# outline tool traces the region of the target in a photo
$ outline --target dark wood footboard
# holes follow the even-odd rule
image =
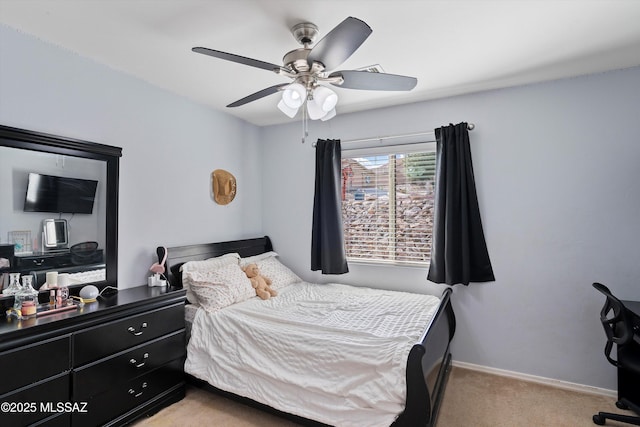
[[[405,410],[392,425],[395,427],[432,427],[436,423],[438,412],[445,389],[451,365],[450,342],[454,335],[456,326],[454,314],[450,299],[451,289],[447,288],[443,293],[442,301],[430,323],[426,327],[421,340],[412,347],[407,360],[406,377],[407,394]]]

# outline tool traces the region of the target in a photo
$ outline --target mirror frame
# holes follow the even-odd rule
[[[106,281],[94,284],[101,288],[107,286],[117,287],[118,229],[118,204],[119,182],[119,160],[122,155],[122,148],[80,140],[6,126],[0,124],[0,146],[79,157],[104,161],[106,165],[106,230],[104,255],[106,267]]]

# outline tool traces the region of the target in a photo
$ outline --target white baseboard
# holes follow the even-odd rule
[[[617,391],[574,383],[560,380],[543,377],[495,368],[463,362],[453,360],[452,365],[458,367],[482,372],[495,375],[507,377],[519,380],[532,382],[572,391],[600,395],[617,398]]]

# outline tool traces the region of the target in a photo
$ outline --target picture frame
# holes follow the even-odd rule
[[[31,233],[30,229],[25,231],[12,231],[8,232],[8,242],[14,245],[14,252],[16,255],[23,254],[29,254],[33,252],[32,246]]]

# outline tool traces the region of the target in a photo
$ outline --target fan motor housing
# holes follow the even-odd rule
[[[283,62],[285,66],[290,68],[298,72],[305,72],[309,71],[309,65],[307,59],[310,49],[308,48],[300,48],[291,51],[286,54],[283,58]]]
[[[306,46],[313,43],[318,33],[318,28],[314,23],[305,22],[294,25],[291,29],[291,31],[294,37],[298,42],[306,47]]]

